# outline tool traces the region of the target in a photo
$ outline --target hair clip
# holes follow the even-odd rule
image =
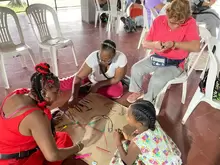
[[[54,80],[50,79],[46,81],[49,83],[54,84]]]
[[[110,44],[108,43],[103,42],[102,45],[106,45],[106,46],[110,47],[115,50],[116,48]]]

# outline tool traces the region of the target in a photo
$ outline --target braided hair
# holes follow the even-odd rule
[[[110,40],[106,40],[102,42],[104,43],[101,44],[101,49],[104,50],[111,50],[115,55],[116,51],[116,45],[114,41]]]
[[[154,107],[152,103],[148,101],[144,100],[138,100],[130,106],[131,111],[133,116],[134,116],[135,120],[143,124],[143,126],[148,128],[153,131],[155,130],[156,116],[155,108]]]
[[[50,72],[50,65],[46,63],[41,63],[35,66],[35,68],[36,72],[31,76],[31,93],[34,97],[35,101],[36,101],[38,106],[42,108],[45,112],[46,109],[48,113],[48,111],[51,111],[46,108],[47,104],[44,98],[44,93],[42,92],[45,87],[53,88],[54,87],[59,88],[59,80],[57,76]],[[51,129],[54,136],[55,136],[55,124],[53,118],[51,120]]]
[[[36,72],[31,76],[31,92],[40,107],[46,106],[46,101],[45,103],[43,89],[46,87],[52,88],[55,87],[59,88],[59,80],[57,76],[56,76],[51,72],[50,71],[50,65],[46,63],[41,63],[35,66],[35,68]]]

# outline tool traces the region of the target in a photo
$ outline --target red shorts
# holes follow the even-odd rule
[[[123,86],[121,82],[119,82],[119,83],[107,86],[101,88],[96,92],[108,98],[117,99],[115,98],[120,98],[123,94]],[[70,78],[60,80],[60,87],[61,91],[65,91],[72,90],[72,86],[74,78],[73,75],[72,77],[68,77]],[[82,84],[86,84],[85,83],[89,82],[89,79],[87,78],[83,80]]]
[[[39,150],[37,151],[27,158],[22,159],[18,160],[12,159],[14,160],[0,160],[0,165],[61,165],[63,161],[52,162],[48,162],[45,158],[41,151]],[[74,144],[73,143],[69,135],[65,132],[57,132],[56,135],[56,139],[55,137],[56,143],[58,148],[63,148],[70,147]]]

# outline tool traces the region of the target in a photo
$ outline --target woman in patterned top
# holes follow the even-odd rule
[[[153,104],[148,101],[142,100],[138,100],[129,107],[127,115],[127,120],[130,126],[137,128],[133,135],[133,139],[132,137],[130,141],[125,139],[126,136],[119,129],[114,132],[114,137],[117,148],[116,152],[109,165],[125,165],[123,164],[130,165],[137,165],[141,163],[147,165],[181,165],[182,163],[181,158],[181,154],[179,150],[175,144],[171,139],[162,129],[159,124],[156,120],[155,108],[154,108]]]

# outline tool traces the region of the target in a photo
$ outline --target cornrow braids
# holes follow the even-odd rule
[[[101,48],[104,50],[110,50],[114,53],[116,53],[116,46],[115,42],[114,42],[111,40],[107,40],[103,41],[103,43],[101,44]]]
[[[137,121],[141,123],[146,127],[147,127],[153,131],[155,130],[156,116],[155,109],[152,103],[148,101],[144,100],[139,100],[137,101],[131,105],[132,115],[135,117],[136,121]]]

